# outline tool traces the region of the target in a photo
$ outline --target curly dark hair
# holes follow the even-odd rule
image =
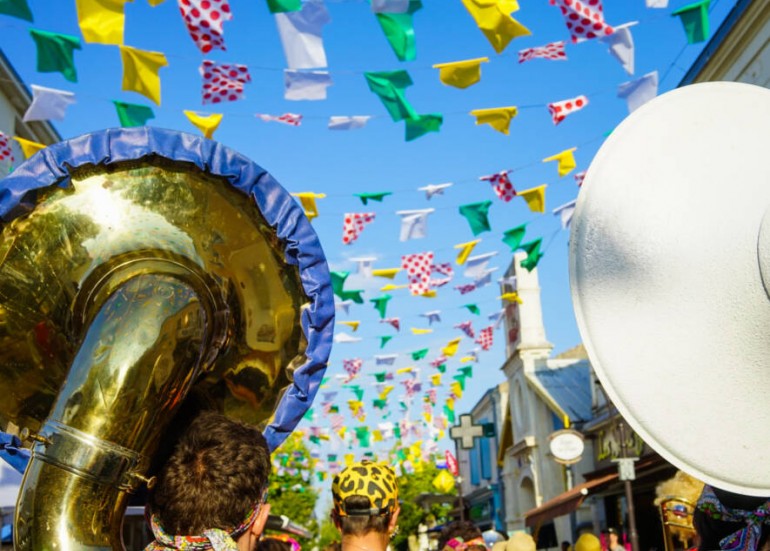
[[[196,535],[214,527],[230,532],[239,526],[262,497],[267,486],[270,469],[269,449],[266,440],[257,428],[231,420],[217,412],[205,411],[198,415],[182,435],[158,477],[157,485],[150,495],[150,505],[153,513],[157,514],[166,533],[180,535]]]
[[[438,548],[439,550],[443,549],[450,540],[454,538],[461,538],[466,543],[474,539],[482,537],[482,532],[472,521],[455,521],[445,526],[441,532],[438,541]]]

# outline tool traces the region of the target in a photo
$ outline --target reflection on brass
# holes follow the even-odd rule
[[[120,524],[129,493],[148,481],[148,467],[172,415],[189,394],[234,418],[255,424],[267,423],[296,366],[303,364],[306,344],[300,325],[300,312],[306,300],[296,267],[284,264],[283,247],[250,199],[219,178],[202,173],[193,166],[157,158],[131,163],[73,169],[72,180],[28,198],[35,208],[3,227],[0,241],[0,425],[11,423],[28,430],[33,440],[33,458],[25,474],[17,508],[16,549],[120,549]]]

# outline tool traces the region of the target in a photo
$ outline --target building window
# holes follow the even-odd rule
[[[484,439],[475,438],[474,447],[471,449],[469,454],[470,458],[471,484],[475,486],[480,483],[480,464],[481,460],[480,453],[480,441]]]
[[[492,479],[492,460],[490,450],[490,437],[484,437],[477,440],[480,452],[481,477],[488,481]],[[488,423],[487,417],[479,420],[478,423],[483,424]]]
[[[514,396],[513,404],[515,417],[514,421],[515,425],[515,435],[519,438],[523,438],[529,434],[529,430],[528,407],[525,394],[522,387],[521,381],[517,381]]]

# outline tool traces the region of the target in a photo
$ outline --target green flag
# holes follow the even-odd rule
[[[0,14],[3,14],[33,22],[33,17],[26,0],[0,0]]]
[[[363,299],[361,295],[364,290],[343,290],[346,278],[349,276],[349,272],[337,271],[330,273],[333,292],[336,295],[342,300],[349,300],[349,299],[358,304],[363,304]]]
[[[467,305],[463,305],[463,307],[467,308],[470,312],[476,315],[480,315],[480,311],[477,305],[475,304],[465,304]]]
[[[446,416],[449,423],[455,423],[455,415],[454,411],[447,406],[446,405],[442,408]]]
[[[322,387],[328,382],[329,378],[330,377],[323,377],[321,382],[320,387]]]
[[[688,44],[692,44],[705,41],[709,35],[709,22],[708,11],[710,0],[701,0],[684,6],[672,12],[672,16],[678,16],[682,22],[687,38]]]
[[[336,405],[331,405],[329,409],[329,413],[339,413],[339,407]]]
[[[437,370],[441,373],[445,373],[446,371],[446,364],[441,364],[437,366]]]
[[[301,0],[267,0],[268,8],[271,13],[280,13],[297,11],[301,10],[302,6]]]
[[[401,438],[401,430],[399,426],[395,426],[393,430],[394,434],[395,437],[399,439]]]
[[[360,446],[365,448],[370,446],[370,434],[368,426],[360,426],[355,428],[355,434]]]
[[[412,61],[416,58],[415,39],[413,23],[413,14],[422,8],[422,2],[419,0],[410,0],[408,10],[404,13],[377,13],[376,16],[395,54],[400,61]]]
[[[522,224],[504,232],[504,236],[502,240],[505,243],[510,247],[511,252],[515,252],[519,247],[524,236],[526,231],[526,224]]]
[[[492,202],[488,200],[480,202],[463,205],[459,206],[459,213],[466,218],[474,235],[475,236],[486,231],[490,231],[491,227],[488,220],[488,212]]]
[[[379,372],[374,374],[375,378],[378,383],[382,383],[385,382],[387,376],[387,372]]]
[[[362,201],[363,205],[367,205],[368,201],[375,201],[382,202],[386,196],[392,195],[392,192],[380,192],[378,193],[367,193],[353,194],[357,197]]]
[[[387,343],[389,341],[392,339],[392,336],[382,336],[380,337],[379,337],[381,342],[380,343],[380,349],[384,348],[384,347]]]
[[[313,408],[309,408],[306,412],[303,417],[303,419],[308,420],[312,420],[314,413],[314,412]]]
[[[451,377],[458,382],[460,386],[463,391],[465,390],[465,377],[461,375],[454,375],[456,376]]]
[[[542,237],[535,240],[521,245],[521,248],[525,250],[528,254],[526,259],[521,262],[521,266],[530,271],[536,267],[539,261],[543,256],[540,252]]]
[[[419,117],[416,112],[406,99],[404,93],[405,88],[414,84],[406,70],[401,70],[388,72],[369,72],[363,73],[366,79],[370,90],[374,93],[379,96],[389,114],[394,122],[409,118]]]
[[[309,440],[315,444],[320,444],[320,439],[318,436],[310,435],[309,438]]]
[[[388,301],[393,297],[388,294],[384,295],[370,300],[374,305],[376,310],[379,312],[381,319],[384,319],[386,315],[387,305]]]
[[[347,388],[348,388],[353,391],[353,392],[356,396],[358,401],[361,401],[363,396],[364,390],[358,385],[343,385]]]
[[[79,38],[75,36],[44,31],[36,29],[30,29],[30,33],[36,44],[37,50],[37,72],[61,72],[65,79],[71,82],[77,82],[77,72],[74,63],[74,49],[81,50],[81,43]]]
[[[405,119],[405,141],[411,141],[420,137],[430,132],[439,132],[443,121],[443,115],[439,114],[427,114],[425,115],[418,115],[414,118],[409,118]]]
[[[337,460],[337,455],[335,454],[327,454],[327,461],[330,462],[336,462]]]
[[[403,462],[407,460],[407,455],[404,449],[398,449],[396,453],[398,459]],[[396,437],[400,438],[400,434]],[[394,431],[395,433],[395,428]]]
[[[376,399],[374,400],[373,401],[373,407],[379,409],[384,409],[387,405],[387,400]]]
[[[411,355],[414,361],[420,360],[426,357],[429,351],[428,347],[414,352],[413,351]]]
[[[465,366],[458,369],[459,373],[466,377],[472,377],[473,375],[473,367],[471,366]]]
[[[156,118],[151,108],[147,106],[129,103],[113,100],[121,127],[129,127],[146,126],[147,120]]]

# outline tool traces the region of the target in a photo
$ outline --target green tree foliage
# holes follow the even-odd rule
[[[332,543],[341,541],[341,535],[330,519],[328,513],[325,518],[321,522],[316,541],[315,539],[315,544],[320,551],[322,551],[328,547]]]

